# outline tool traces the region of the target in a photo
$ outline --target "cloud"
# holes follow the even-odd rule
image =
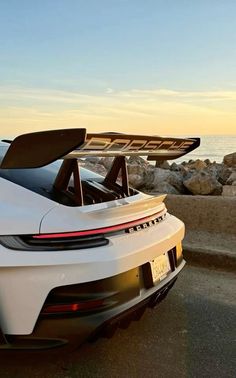
[[[236,111],[236,91],[177,91],[166,89],[151,90],[147,89],[134,89],[123,91],[116,91],[110,88],[99,95],[69,91],[39,88],[28,88],[13,86],[1,86],[0,91],[0,114],[1,134],[21,133],[25,131],[66,127],[89,127],[91,131],[103,131],[110,130],[126,132],[149,132],[161,134],[182,134],[186,132],[197,133],[235,133]]]
[[[114,90],[111,88],[107,88],[106,91],[107,95],[108,94],[114,93]]]

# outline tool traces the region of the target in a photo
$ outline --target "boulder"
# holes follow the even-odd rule
[[[214,162],[210,164],[203,170],[207,173],[214,177],[218,180],[221,172],[222,170],[222,164],[221,164]]]
[[[100,163],[100,158],[93,156],[89,156],[91,157],[87,157],[85,160],[86,165],[87,163],[96,164]]]
[[[193,169],[199,171],[207,167],[207,164],[203,161],[199,159],[195,160],[197,161],[194,161],[189,164],[188,163],[188,168],[191,169]]]
[[[220,195],[222,191],[222,186],[216,179],[216,178],[203,171],[200,171],[188,179],[183,182],[184,185],[192,194],[197,195]]]
[[[101,158],[100,163],[107,169],[105,170],[109,170],[110,169],[114,159],[113,157],[103,157],[105,158]]]
[[[132,187],[145,191],[155,193],[182,194],[216,195],[220,195],[223,189],[223,195],[235,195],[236,179],[236,153],[224,156],[224,163],[220,164],[212,162],[208,159],[203,161],[199,159],[195,161],[191,160],[177,164],[175,161],[171,165],[166,161],[158,161],[156,167],[141,157],[135,156],[131,156],[127,161],[127,166],[129,177],[129,182]],[[112,164],[114,158],[108,157],[105,158],[89,157],[87,159],[81,160],[80,165],[101,175],[105,176]],[[229,189],[232,185],[233,189]]]
[[[227,166],[223,164],[221,166],[221,171],[220,169],[218,180],[222,185],[226,185],[227,180],[228,180],[231,175],[233,171],[233,169],[232,168]]]
[[[172,185],[167,182],[159,182],[155,187],[154,189],[150,191],[150,194],[154,194],[153,195],[157,193],[168,194],[180,194],[177,189],[172,186]]]
[[[232,172],[228,179],[227,178],[226,185],[233,185],[233,181],[234,183],[236,180],[236,171],[235,171],[233,172]]]
[[[153,184],[154,186],[160,182],[162,182],[166,180],[167,180],[170,175],[170,171],[165,170],[161,168],[154,168],[153,175],[154,173],[153,178]]]
[[[127,161],[128,165],[133,165],[131,164],[140,165],[145,167],[149,165],[151,165],[147,162],[148,161],[138,156],[131,156]]]
[[[95,164],[88,161],[85,161],[83,165],[83,167],[94,172],[103,176],[105,176],[107,174],[107,170],[105,168],[102,164]]]
[[[186,190],[183,184],[183,178],[181,173],[175,172],[171,172],[167,180],[167,184],[168,183],[176,189],[179,193],[183,194],[187,191]]]
[[[181,165],[176,164],[178,163],[173,162],[170,167],[170,170],[173,171],[180,171],[181,168],[180,167]]]
[[[147,177],[146,182],[146,187],[152,188],[156,191],[156,188],[160,188],[160,184],[166,183],[170,185],[177,190],[178,193],[184,193],[185,189],[183,185],[181,172],[179,173],[159,168],[154,168],[152,176],[150,182]]]
[[[143,166],[138,164],[129,164],[127,167],[129,175],[136,174],[143,176],[146,170],[146,167]]]
[[[224,155],[223,162],[223,163],[229,167],[236,167],[236,152],[229,154],[225,156]]]
[[[186,165],[181,164],[179,167],[180,167],[179,173],[180,172],[184,180],[185,177],[185,179],[190,178],[191,174],[192,176],[192,171],[189,170]]]
[[[143,159],[141,158],[133,157],[128,160],[132,162],[127,165],[129,180],[130,184],[135,188],[139,188],[142,187],[146,188],[146,186],[150,187],[153,179],[153,175],[152,173],[154,169],[154,166],[153,166],[148,163]]]
[[[155,166],[156,168],[160,168],[168,170],[170,169],[170,163],[169,165],[168,161],[164,160],[165,161],[158,161],[157,159]]]
[[[143,187],[144,183],[144,177],[140,175],[136,174],[130,174],[129,177],[129,183],[133,188],[137,189],[141,187]]]

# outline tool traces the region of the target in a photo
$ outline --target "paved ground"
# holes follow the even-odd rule
[[[119,330],[112,339],[101,339],[96,343],[86,345],[81,349],[68,354],[61,350],[53,353],[49,352],[17,352],[0,352],[0,377],[10,377],[14,378],[37,377],[59,378],[94,377],[159,377],[163,378],[174,377],[236,377],[236,275],[232,273],[205,269],[197,267],[187,267],[179,278],[175,287],[169,295],[167,299],[154,310],[148,310],[140,321],[134,323],[126,330]]]

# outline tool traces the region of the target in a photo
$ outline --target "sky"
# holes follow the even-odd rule
[[[141,134],[166,135],[186,135],[190,136],[224,134],[236,134],[236,0],[55,0],[42,0],[38,2],[26,0],[9,0],[0,2],[0,136],[11,136],[33,131],[60,128],[85,127],[91,132],[116,131]]]

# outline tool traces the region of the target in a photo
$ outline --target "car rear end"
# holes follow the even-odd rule
[[[47,179],[39,188],[29,184],[30,179],[22,180],[22,175],[30,176],[30,170],[22,169],[0,170],[1,186],[8,192],[17,193],[22,197],[29,195],[35,197],[30,199],[40,207],[41,200],[45,211],[39,222],[29,229],[28,221],[19,233],[1,232],[0,241],[1,260],[0,291],[1,297],[0,324],[5,346],[16,348],[41,348],[59,346],[73,339],[79,344],[88,339],[95,339],[99,336],[111,336],[117,327],[127,327],[131,320],[137,320],[148,306],[153,307],[163,299],[173,285],[179,273],[184,266],[181,243],[184,236],[184,225],[180,220],[168,213],[164,203],[164,195],[153,197],[135,190],[126,185],[127,177],[119,182],[115,181],[120,173],[125,176],[124,159],[113,162],[113,169],[108,174],[109,180],[100,176],[78,168],[78,164],[69,167],[70,175],[64,175],[68,170],[68,164],[61,169],[56,162],[34,170],[41,177],[47,177],[51,173],[51,181]],[[79,192],[75,186],[79,183]]]

